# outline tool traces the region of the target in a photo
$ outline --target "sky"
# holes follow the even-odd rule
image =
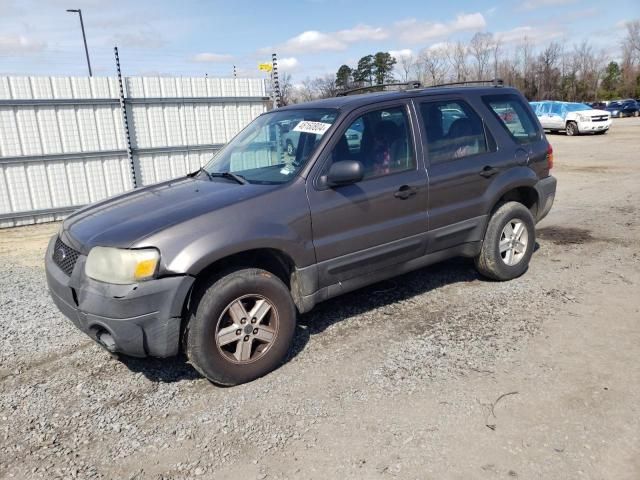
[[[584,0],[458,1],[403,0],[399,1],[309,0],[255,1],[151,0],[0,0],[0,75],[87,75],[87,69],[78,15],[65,10],[81,8],[94,76],[111,76],[115,74],[113,47],[118,45],[123,75],[231,76],[235,65],[238,76],[260,76],[257,63],[270,61],[272,51],[278,54],[280,70],[290,73],[295,81],[336,72],[341,64],[355,65],[361,56],[379,51],[390,51],[396,58],[449,42],[469,39],[477,31],[491,32],[499,37],[508,49],[517,49],[526,36],[532,44],[541,45],[553,40],[569,45],[587,40],[613,60],[619,57],[625,22],[640,18],[640,0],[617,0],[610,2]]]

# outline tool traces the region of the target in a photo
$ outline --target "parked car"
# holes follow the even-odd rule
[[[596,110],[585,104],[579,103],[552,101],[530,102],[543,128],[550,131],[560,131],[564,130],[568,136],[572,136],[584,133],[604,134],[609,130],[611,123],[611,116],[608,111],[602,110]]]
[[[589,106],[594,109],[605,110],[607,105],[607,102],[601,101],[597,101],[595,102],[587,102],[586,104]]]
[[[638,117],[640,114],[640,107],[637,101],[633,99],[627,99],[625,100],[613,101],[609,103],[606,109],[611,115],[613,117],[623,118],[624,117],[631,116]]]
[[[549,174],[553,164],[553,151],[523,95],[513,88],[495,87],[445,87],[340,97],[280,108],[261,115],[238,134],[204,168],[180,178],[141,188],[83,208],[67,218],[50,242],[45,257],[47,283],[55,304],[75,325],[108,350],[135,356],[169,357],[183,350],[191,363],[203,376],[218,384],[233,385],[253,380],[275,369],[286,357],[294,335],[297,314],[310,311],[317,303],[364,286],[456,256],[472,257],[480,274],[504,282],[525,273],[535,247],[535,224],[547,215],[554,201],[557,180]],[[299,132],[294,159],[285,158],[278,143],[280,130]],[[357,141],[348,142],[351,131],[359,132]]]

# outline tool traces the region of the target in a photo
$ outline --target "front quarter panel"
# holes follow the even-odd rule
[[[152,235],[137,244],[135,248],[152,247],[158,248],[161,253],[161,268],[160,275],[182,274],[197,275],[204,269],[216,261],[231,255],[253,249],[268,248],[277,250],[289,256],[298,267],[308,266],[316,261],[311,238],[311,227],[308,203],[303,179],[298,178],[288,184],[264,194],[260,195],[195,218]]]

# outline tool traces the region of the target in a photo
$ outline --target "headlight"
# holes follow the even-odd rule
[[[108,283],[117,284],[130,284],[151,278],[155,274],[160,257],[159,252],[154,249],[148,249],[132,250],[107,247],[94,247],[90,251],[85,264],[85,274],[89,277],[96,280]]]
[[[579,122],[587,122],[591,119],[587,116],[583,115],[577,115],[577,118]]]

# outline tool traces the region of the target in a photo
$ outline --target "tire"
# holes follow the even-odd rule
[[[287,140],[286,145],[286,152],[289,156],[293,156],[295,153],[295,149],[291,141]]]
[[[243,269],[232,272],[205,285],[194,295],[194,304],[186,331],[186,354],[194,368],[209,380],[220,385],[231,386],[249,382],[270,372],[282,364],[291,346],[296,324],[296,310],[288,288],[279,278],[269,272],[259,269]],[[270,342],[264,339],[271,335]]]
[[[574,136],[578,134],[579,133],[578,128],[576,123],[572,121],[569,121],[566,125],[566,135],[569,136]]]
[[[534,219],[529,209],[519,202],[512,201],[500,204],[489,220],[480,254],[474,259],[476,268],[480,274],[491,279],[502,281],[510,280],[519,277],[526,271],[533,252],[535,241],[535,224]],[[510,243],[503,237],[508,224],[512,227],[517,224],[522,225],[523,230],[518,229],[513,233],[517,236],[521,231],[519,239],[524,245],[517,254],[514,248],[501,252],[501,248]],[[508,262],[508,250],[512,251],[511,263]],[[520,242],[513,242],[516,246]]]

